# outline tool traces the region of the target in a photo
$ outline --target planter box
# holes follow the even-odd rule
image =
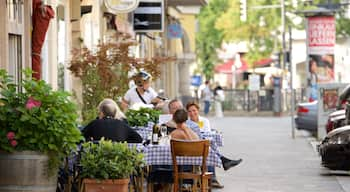
[[[38,152],[32,151],[24,151],[22,152],[13,152],[15,153],[0,152],[0,192],[56,192],[57,180],[57,174],[49,176],[48,171],[48,156]]]
[[[129,179],[117,179],[111,180],[113,179],[107,180],[88,179],[84,179],[83,182],[84,192],[128,192],[128,189]]]

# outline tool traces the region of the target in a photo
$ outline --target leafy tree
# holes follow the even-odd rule
[[[262,0],[258,1],[252,0],[247,0],[248,10],[247,16],[247,21],[243,22],[240,19],[240,9],[239,0],[224,1],[222,0],[212,0],[207,7],[203,8],[199,16],[200,30],[197,36],[197,50],[203,72],[206,77],[211,77],[214,64],[217,60],[215,49],[220,48],[222,41],[231,42],[237,42],[244,41],[248,43],[249,47],[249,51],[245,57],[249,64],[252,65],[256,61],[262,58],[270,57],[272,52],[280,52],[282,47],[280,40],[282,28],[281,27],[281,8],[271,8],[257,9],[258,6],[275,5],[280,5],[280,0]],[[298,17],[302,17],[302,15],[297,15],[296,12],[302,10],[309,10],[319,8],[320,6],[327,7],[328,0],[315,0],[310,4],[305,4],[301,2],[291,1],[286,0],[285,6],[286,16],[286,26],[290,25],[294,28],[301,29],[305,29],[305,19],[300,23],[291,22]],[[336,28],[338,37],[350,36],[350,20],[344,17],[346,7],[342,6],[336,13]],[[341,0],[334,0],[330,3],[339,3]]]
[[[214,65],[218,60],[216,50],[219,46],[220,48],[223,37],[223,33],[219,29],[215,28],[215,24],[217,19],[220,15],[226,11],[228,4],[228,0],[211,0],[208,5],[202,8],[200,14],[198,15],[199,25],[199,31],[196,37],[196,49],[200,64],[201,71],[204,75],[206,79],[212,78],[213,74]]]
[[[270,8],[256,9],[255,7],[266,5],[279,5],[281,0],[260,0],[262,1],[247,0],[248,9],[247,10],[247,21],[243,22],[240,19],[240,7],[239,0],[230,1],[229,9],[216,21],[216,28],[222,31],[224,36],[223,41],[236,42],[244,41],[248,43],[249,47],[249,51],[246,56],[246,58],[250,64],[264,57],[270,57],[271,53],[280,49],[281,45],[277,38],[281,33],[281,8]],[[288,17],[285,21],[289,22]]]

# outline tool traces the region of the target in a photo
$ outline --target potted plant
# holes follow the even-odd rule
[[[105,192],[111,191],[126,192],[128,191],[128,187],[129,179],[130,175],[135,174],[140,170],[143,165],[143,154],[138,152],[135,147],[129,147],[127,143],[113,142],[109,140],[104,140],[103,138],[97,143],[90,142],[82,144],[82,150],[81,155],[80,164],[82,168],[81,177],[85,179],[83,179],[83,186],[86,192],[92,191],[97,192],[102,189]]]
[[[2,69],[0,71],[0,170],[0,187],[22,185],[32,187],[35,185],[49,186],[48,191],[55,191],[58,168],[62,161],[64,156],[76,149],[76,145],[82,138],[81,134],[77,126],[77,114],[75,104],[69,98],[69,93],[62,91],[54,91],[45,81],[41,80],[37,81],[32,79],[32,71],[28,69],[23,72],[24,75],[18,83]]]
[[[148,123],[153,122],[153,123],[157,123],[159,116],[161,113],[161,111],[156,109],[143,107],[137,108],[137,107],[133,109],[128,109],[128,110],[125,115],[126,115],[128,123],[131,127],[143,127],[148,126]]]
[[[97,111],[96,107],[101,100],[105,98],[111,98],[117,101],[122,97],[129,88],[129,82],[133,78],[129,73],[139,71],[142,69],[150,73],[154,79],[160,78],[161,68],[161,64],[175,60],[175,58],[169,57],[136,58],[136,57],[130,55],[130,48],[138,43],[129,35],[123,33],[119,33],[114,37],[115,41],[109,41],[105,43],[99,43],[93,51],[88,49],[85,47],[73,50],[72,59],[68,68],[74,76],[81,80],[82,86],[82,92],[76,94],[81,103],[82,116],[83,124],[86,124],[95,118]]]

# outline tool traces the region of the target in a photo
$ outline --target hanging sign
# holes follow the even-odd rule
[[[164,7],[163,0],[140,0],[138,7],[134,10],[133,15],[133,28],[135,32],[163,32],[164,28]]]
[[[180,38],[182,38],[183,34],[182,28],[181,25],[177,24],[170,24],[169,26],[168,24],[167,31],[167,35],[169,39]]]
[[[336,31],[335,20],[334,16],[314,16],[312,17],[308,17],[307,20],[308,24],[307,28],[308,38],[308,54],[334,54],[334,49],[336,38]]]
[[[308,74],[309,99],[310,101],[318,99],[317,92],[319,82],[320,83],[330,83],[334,82],[334,49],[336,41],[336,35],[335,16],[313,16],[307,18],[307,43],[308,59],[307,57],[308,65]]]

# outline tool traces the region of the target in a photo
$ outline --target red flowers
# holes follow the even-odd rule
[[[8,132],[6,136],[7,136],[7,138],[9,141],[12,147],[16,147],[18,143],[17,142],[15,139],[15,133],[11,131],[9,132]]]
[[[33,97],[29,97],[29,99],[28,99],[26,104],[26,108],[30,110],[34,107],[40,107],[41,105],[41,101],[36,101],[38,100],[33,99]]]
[[[15,133],[13,132],[8,132],[7,135],[6,135],[8,140],[13,140],[15,137]]]
[[[11,146],[16,147],[17,145],[17,141],[15,140],[11,140],[10,142]]]

